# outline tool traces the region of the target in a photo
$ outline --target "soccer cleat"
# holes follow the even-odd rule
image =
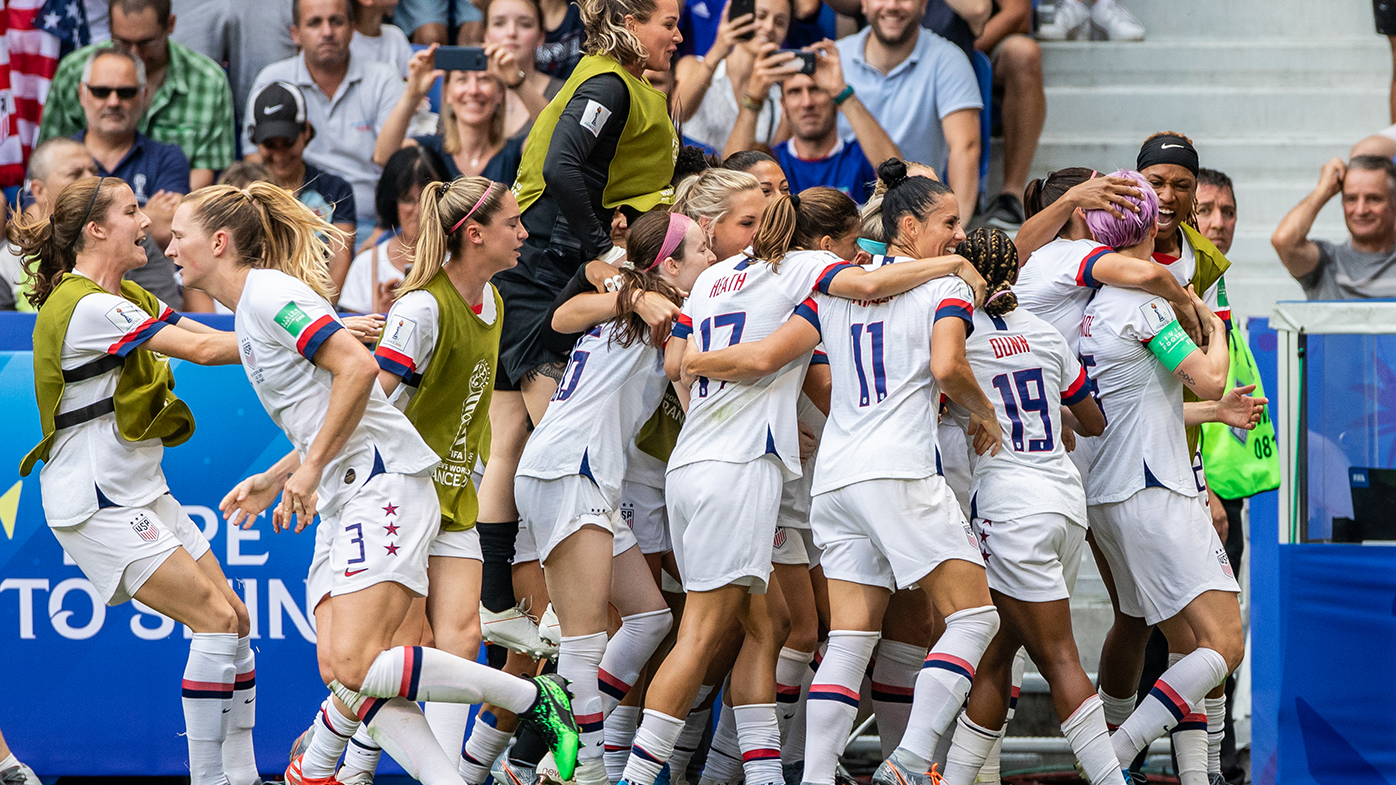
[[[315,730],[315,723],[313,723],[294,741],[288,757],[288,763],[294,763],[308,749]]]
[[[551,752],[546,752],[536,766],[537,778],[537,785],[576,785],[576,777],[580,776],[583,767],[580,763],[576,769],[573,779],[564,780],[559,772]]]
[[[284,782],[288,785],[340,785],[339,781],[332,775],[324,778],[312,778],[302,775],[302,762],[303,754],[299,754],[293,758],[285,773]]]
[[[1057,0],[1053,21],[1039,26],[1036,37],[1041,40],[1058,41],[1079,38],[1083,32],[1089,34],[1088,24],[1091,19],[1091,12],[1081,0]]]
[[[374,772],[361,772],[354,773],[345,779],[338,779],[338,772],[335,776],[342,785],[373,785],[374,779]]]
[[[556,650],[560,645],[560,623],[551,603],[549,603],[539,621],[538,626],[539,637]]]
[[[30,767],[20,761],[16,765],[0,771],[0,785],[41,785],[41,781]]]
[[[491,772],[496,783],[500,785],[536,785],[538,777],[535,768],[521,765],[504,756],[496,770]]]
[[[897,754],[894,750],[893,755],[883,762],[874,773],[872,780],[873,785],[940,785],[943,781],[942,777],[938,770],[938,764],[932,764],[930,770],[925,772],[916,772],[897,761]]]
[[[571,698],[566,686],[566,679],[554,673],[541,675],[531,679],[538,688],[539,694],[533,705],[518,715],[520,721],[531,726],[543,739],[550,749],[560,777],[563,782],[572,779],[575,771],[579,744],[579,734],[571,706]]]
[[[536,659],[557,657],[557,642],[549,643],[541,638],[538,624],[520,607],[511,608],[505,611],[497,613],[489,610],[482,604],[479,609],[483,641],[488,644],[502,646],[510,650],[528,655]]]
[[[667,762],[662,766],[660,771],[656,777],[654,785],[670,785],[673,783],[670,766],[668,762]]]
[[[1145,37],[1145,28],[1129,11],[1122,7],[1114,0],[1097,0],[1091,11],[1091,19],[1094,25],[1104,31],[1110,41],[1142,41]]]

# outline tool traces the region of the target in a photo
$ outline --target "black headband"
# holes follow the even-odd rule
[[[1149,167],[1162,164],[1174,164],[1189,170],[1195,177],[1199,170],[1199,161],[1197,152],[1191,143],[1182,136],[1167,134],[1149,138],[1141,148],[1137,159],[1136,170],[1142,172]]]

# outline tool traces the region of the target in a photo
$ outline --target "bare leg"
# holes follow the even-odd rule
[[[447,29],[444,23],[427,23],[416,29],[411,35],[412,42],[421,45],[428,45],[435,43],[443,45],[447,43]]]
[[[1043,80],[1041,48],[1035,40],[1025,35],[1013,35],[1002,41],[995,65],[995,80],[1004,86],[1002,114],[1005,150],[1003,192],[1022,199],[1032,162],[1045,121],[1047,109]]]

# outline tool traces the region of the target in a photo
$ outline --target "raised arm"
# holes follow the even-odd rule
[[[817,314],[807,300],[778,330],[760,341],[739,344],[716,351],[704,352],[690,348],[683,357],[682,368],[684,376],[695,377],[699,376],[726,381],[745,381],[769,376],[799,357],[813,350],[820,342],[820,332],[816,326]]]
[[[963,256],[955,255],[914,260],[885,265],[871,271],[852,265],[838,270],[823,289],[825,293],[847,299],[872,300],[903,293],[931,280],[951,275],[958,276],[974,289],[976,305],[982,304],[986,288],[985,280]]]
[[[901,158],[897,145],[854,93],[837,106],[848,120],[865,155],[874,168],[882,162],[894,157]],[[817,54],[814,81],[832,97],[837,97],[848,87],[843,75],[839,51],[834,42],[826,40],[810,46]]]
[[[1019,255],[1020,265],[1026,263],[1031,254],[1057,237],[1076,209],[1105,209],[1118,218],[1123,218],[1123,209],[1138,213],[1139,208],[1127,200],[1126,196],[1137,198],[1142,196],[1135,182],[1126,178],[1110,177],[1097,177],[1072,187],[1055,202],[1027,219],[1020,228],[1014,240]]]
[[[445,72],[433,68],[434,56],[437,45],[433,44],[426,49],[415,53],[409,61],[409,74],[404,92],[384,122],[384,126],[376,141],[373,154],[373,161],[380,166],[384,165],[394,152],[402,148],[410,122],[422,100],[430,91],[437,78],[444,76]]]
[[[724,158],[743,150],[751,149],[756,144],[756,133],[760,112],[769,96],[771,85],[782,82],[791,75],[790,64],[796,57],[793,53],[780,51],[776,43],[766,43],[759,49],[757,61],[749,78],[744,99],[739,102],[739,113],[722,153]],[[787,118],[782,112],[781,118],[782,128]],[[781,139],[774,139],[772,143],[778,143]]]
[[[1319,213],[1329,200],[1341,192],[1346,167],[1341,159],[1334,158],[1322,167],[1318,186],[1284,217],[1272,235],[1271,243],[1291,276],[1297,279],[1310,275],[1318,268],[1321,260],[1318,246],[1307,238]]]
[[[718,65],[727,57],[743,35],[749,36],[755,29],[755,14],[744,14],[734,19],[728,19],[730,0],[723,7],[721,19],[711,46],[704,57],[690,55],[681,59],[675,68],[675,97],[681,113],[680,121],[687,121],[695,115],[706,94]]]

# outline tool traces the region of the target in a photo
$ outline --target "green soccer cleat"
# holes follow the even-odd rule
[[[574,774],[579,746],[579,734],[571,706],[570,694],[566,688],[567,680],[554,673],[531,678],[539,691],[538,697],[530,708],[518,715],[521,721],[532,726],[549,746],[562,781],[572,780]]]

